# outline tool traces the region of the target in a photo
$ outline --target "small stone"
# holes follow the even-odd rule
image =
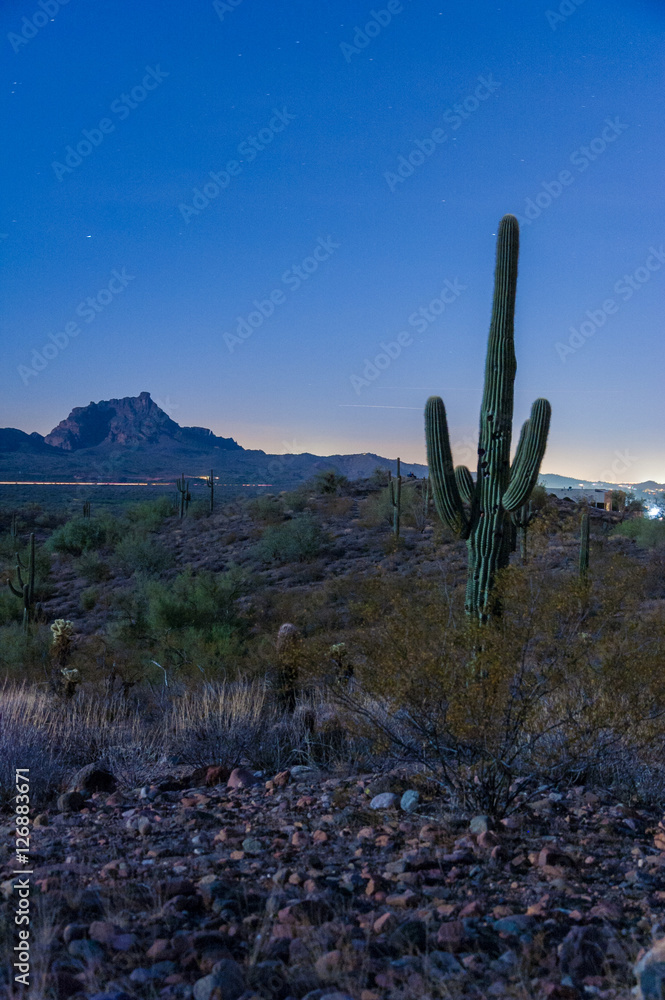
[[[470,833],[478,835],[489,831],[490,827],[490,818],[485,815],[477,815],[470,820],[469,827]]]
[[[74,776],[69,785],[68,791],[72,792],[76,791],[89,795],[99,792],[113,793],[116,789],[117,781],[105,763],[92,763],[81,768]]]
[[[218,766],[212,766],[207,769],[205,777],[205,785],[211,787],[227,783],[230,776],[229,769],[225,767],[217,765]]]
[[[528,932],[533,928],[535,921],[534,917],[523,914],[516,914],[498,919],[493,922],[493,928],[496,932],[510,936],[519,936]]]
[[[259,783],[260,779],[256,778],[254,774],[246,768],[241,767],[233,769],[227,781],[227,788],[232,789],[241,789],[254,786]]]
[[[379,917],[373,924],[373,930],[375,934],[389,933],[397,928],[398,922],[394,914],[390,912],[386,912]]]
[[[263,851],[263,846],[258,839],[249,837],[242,841],[242,849],[246,854],[253,855],[260,855]]]
[[[104,949],[101,944],[93,940],[83,938],[72,940],[68,947],[69,954],[76,958],[80,958],[87,962],[94,963],[100,962],[104,956]]]
[[[466,970],[460,963],[451,953],[446,951],[434,950],[427,957],[425,964],[426,971],[434,979],[442,980],[457,976],[466,975]]]
[[[338,949],[322,954],[315,962],[315,970],[317,975],[323,980],[327,980],[334,979],[340,971],[342,966],[342,953]]]
[[[78,812],[85,806],[85,800],[82,794],[77,791],[69,791],[60,795],[57,800],[57,807],[60,812]]]
[[[406,791],[405,791],[400,800],[400,809],[409,814],[415,811],[420,801],[420,793],[416,790],[411,789]]]
[[[49,823],[48,813],[41,813],[34,818],[33,825],[35,827],[48,827]]]
[[[458,920],[446,921],[440,925],[437,935],[437,944],[446,950],[451,951],[455,951],[460,950],[465,938],[465,929],[463,921]]]
[[[210,974],[196,981],[193,988],[193,994],[194,1000],[209,1000],[213,997],[219,996],[225,1000],[238,1000],[245,990],[244,978],[241,967],[233,959],[224,959],[214,965]]]
[[[107,944],[119,933],[119,929],[112,923],[108,921],[93,921],[88,928],[88,935],[91,940],[96,941],[102,944]]]
[[[381,810],[393,808],[397,800],[397,796],[393,793],[389,792],[383,792],[373,797],[370,802],[369,807],[374,810]]]
[[[138,819],[136,827],[140,836],[145,836],[152,831],[152,825],[148,817],[143,816]]]

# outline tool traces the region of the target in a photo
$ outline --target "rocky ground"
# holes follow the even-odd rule
[[[113,1000],[141,998],[362,1000],[448,998],[659,998],[665,982],[665,930],[659,929],[665,905],[665,829],[659,826],[660,816],[583,786],[559,793],[548,788],[503,820],[448,812],[439,792],[419,776],[398,771],[376,777],[327,773],[299,767],[271,776],[211,767],[187,774],[175,766],[141,789],[121,788],[105,768],[93,765],[81,770],[53,808],[35,818],[31,833],[32,997]],[[14,829],[6,815],[0,834],[6,848],[2,870],[4,959],[11,954],[15,936]],[[3,998],[25,995],[5,984],[0,990]]]

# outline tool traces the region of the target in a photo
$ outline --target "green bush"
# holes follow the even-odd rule
[[[343,489],[348,483],[348,477],[340,472],[336,469],[322,470],[315,474],[312,481],[314,491],[326,495],[339,495]]]
[[[665,520],[635,518],[624,522],[616,527],[611,534],[634,539],[640,548],[655,548],[665,545]]]
[[[148,531],[156,531],[166,519],[174,514],[174,505],[171,497],[164,495],[157,499],[138,503],[127,508],[125,516],[129,522]]]
[[[191,628],[209,630],[218,625],[235,625],[239,619],[234,603],[243,591],[243,577],[234,569],[218,575],[208,571],[195,575],[189,568],[167,585],[156,581],[148,585],[148,615],[151,623],[158,629],[182,629]]]
[[[114,554],[114,560],[122,571],[128,574],[136,572],[145,574],[149,576],[158,576],[163,572],[175,565],[175,554],[153,536],[141,534],[137,531],[133,531],[122,539],[116,546]]]
[[[11,593],[8,588],[5,587],[0,590],[0,625],[3,626],[14,622],[18,622],[22,621],[23,615],[23,605],[22,600]]]
[[[269,524],[276,524],[284,521],[284,505],[281,498],[271,494],[268,494],[254,498],[248,502],[248,510],[252,519]]]
[[[99,599],[99,592],[97,588],[93,587],[89,587],[82,591],[80,597],[80,605],[82,610],[89,611],[95,607]]]
[[[46,543],[47,549],[51,551],[79,556],[85,551],[94,550],[112,542],[117,533],[117,526],[113,519],[106,516],[99,518],[90,518],[76,517],[68,521],[54,531]]]
[[[262,537],[253,550],[255,557],[264,562],[275,563],[301,562],[317,557],[327,544],[327,538],[321,528],[310,514],[303,513],[280,525],[269,527],[265,530]]]
[[[291,511],[296,513],[300,513],[304,511],[308,505],[309,499],[308,491],[302,488],[280,494],[283,502],[285,510]]]
[[[76,566],[77,572],[81,576],[89,583],[97,583],[105,581],[111,578],[111,571],[108,563],[103,560],[97,552],[91,551],[87,551],[82,554],[78,560]]]

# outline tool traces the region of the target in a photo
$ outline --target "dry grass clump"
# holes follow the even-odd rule
[[[142,690],[130,698],[114,695],[106,698],[92,691],[81,691],[75,700],[65,702],[45,691],[5,684],[0,691],[0,801],[6,804],[13,793],[15,768],[30,768],[32,808],[42,808],[62,788],[77,769],[91,762],[105,761],[124,787],[135,787],[180,763],[195,768],[216,763],[232,768],[242,763],[273,773],[293,764],[329,765],[350,755],[341,736],[329,723],[331,711],[319,698],[300,703],[294,714],[281,711],[264,682],[201,685],[196,689],[178,686],[155,695]]]

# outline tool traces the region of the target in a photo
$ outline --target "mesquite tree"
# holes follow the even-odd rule
[[[468,568],[465,606],[468,615],[483,623],[488,621],[493,610],[493,590],[497,572],[509,564],[510,542],[510,515],[526,503],[536,483],[546,446],[551,410],[547,399],[536,399],[529,419],[524,423],[514,459],[510,462],[516,360],[514,346],[514,315],[519,245],[519,229],[516,217],[507,214],[501,221],[498,232],[494,295],[485,372],[485,383],[481,409],[476,482],[466,466],[453,467],[445,407],[440,397],[430,397],[426,404],[425,417],[428,462],[437,512],[441,518],[458,536],[467,540]]]

